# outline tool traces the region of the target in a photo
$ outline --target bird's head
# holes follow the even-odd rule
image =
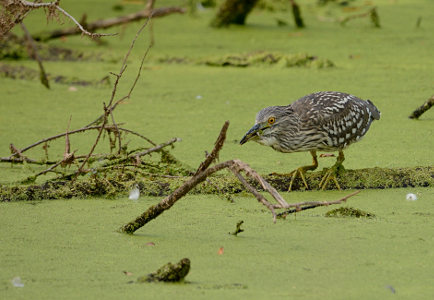
[[[272,106],[263,109],[257,114],[255,124],[243,137],[240,142],[241,145],[251,140],[267,146],[272,146],[276,141],[275,135],[290,128],[287,126],[289,123],[293,123],[293,109],[289,106]]]

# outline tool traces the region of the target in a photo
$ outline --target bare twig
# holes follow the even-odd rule
[[[369,16],[374,27],[379,28],[381,27],[380,23],[379,18],[376,7],[370,8],[367,12],[359,14],[349,16],[341,20],[340,23],[342,26],[346,25],[347,22],[353,19],[366,17]]]
[[[205,160],[201,163],[194,175],[196,175],[201,172],[208,168],[210,164],[211,164],[218,159],[218,154],[222,147],[223,147],[225,139],[226,139],[226,132],[228,128],[229,124],[229,121],[226,121],[224,124],[216,141],[215,144],[214,148],[211,153],[207,155]]]
[[[240,173],[236,171],[232,168],[230,168],[231,170],[235,175],[248,191],[252,193],[257,199],[258,201],[264,205],[271,211],[273,217],[273,221],[275,224],[276,220],[276,213],[272,204],[267,201],[265,197],[260,194],[254,187],[250,185],[247,181]]]
[[[132,156],[136,157],[140,157],[151,153],[154,152],[160,151],[163,148],[173,144],[176,142],[178,142],[182,140],[179,138],[173,138],[167,142],[154,147],[138,153],[136,153]]]
[[[409,118],[414,119],[418,119],[421,115],[427,111],[433,106],[434,106],[434,95],[433,95],[421,106],[416,109],[409,117]]]
[[[105,34],[101,33],[101,34],[89,32],[72,16],[66,11],[59,6],[59,0],[58,0],[51,2],[46,2],[38,3],[21,0],[18,1],[24,6],[27,7],[34,9],[43,8],[47,8],[55,9],[59,11],[64,15],[74,22],[78,28],[79,29],[75,28],[77,31],[89,36],[93,38],[95,37],[108,36],[112,36],[117,34]]]
[[[95,149],[98,143],[105,125],[106,125],[107,121],[107,119],[109,112],[104,102],[104,112],[105,112],[104,116],[103,123],[100,129],[99,129],[97,137],[91,149],[85,159],[79,167],[75,177],[74,180],[78,177],[77,176],[83,173],[83,169],[84,165],[85,165]]]
[[[101,126],[95,126],[85,127],[75,130],[68,132],[69,136],[70,135],[91,130],[100,130],[102,126],[106,131],[117,130],[127,132],[137,136],[145,140],[151,144],[151,145],[156,146],[156,143],[144,136],[138,133],[128,129],[119,127],[117,129],[113,126],[109,125],[103,126],[99,125]],[[17,149],[12,151],[12,155],[8,158],[6,159],[5,157],[4,161],[7,161],[7,159],[11,159],[12,157],[24,152],[39,145],[62,137],[66,135],[66,131],[65,133],[58,134],[54,136],[48,137],[34,143],[20,150]]]
[[[276,216],[279,217],[285,217],[289,214],[297,212],[304,210],[311,209],[320,206],[326,206],[336,204],[340,204],[344,202],[349,198],[361,192],[358,190],[346,196],[345,196],[338,200],[334,201],[310,201],[291,204],[289,204],[289,207],[295,207],[295,209],[288,210],[280,213]]]
[[[61,166],[64,167],[70,164],[74,161],[75,157],[74,156],[74,152],[71,153],[70,148],[70,144],[69,135],[68,133],[72,117],[72,115],[69,120],[66,132],[65,139],[65,150]]]
[[[120,231],[131,234],[157,217],[172,206],[198,184],[206,180],[212,174],[225,168],[229,168],[244,186],[248,190],[256,197],[258,201],[267,207],[271,211],[273,218],[274,223],[277,217],[275,209],[280,208],[296,207],[300,211],[302,206],[320,206],[340,203],[359,192],[354,193],[336,201],[330,202],[306,202],[294,204],[288,204],[272,186],[264,179],[246,164],[238,160],[231,160],[220,163],[212,167],[208,167],[216,158],[223,145],[229,123],[227,121],[223,127],[216,142],[213,150],[200,165],[197,172],[186,182],[159,203],[150,207],[142,214],[132,221],[123,226]],[[254,179],[267,191],[275,198],[278,204],[273,205],[252,186],[247,181],[240,173],[242,170],[246,175]]]
[[[185,9],[177,7],[166,7],[164,8],[157,8],[152,10],[152,12],[149,12],[145,9],[138,12],[123,16],[101,20],[97,20],[97,21],[86,24],[87,30],[94,31],[100,29],[104,29],[119,25],[141,20],[146,19],[151,17],[153,18],[162,17],[170,14],[177,13],[185,14]],[[81,34],[81,30],[75,27],[65,29],[55,30],[49,33],[43,33],[33,36],[35,40],[40,40],[45,41],[66,36]]]
[[[142,31],[148,23],[150,19],[148,18],[145,23],[141,26],[133,40],[128,51],[125,56],[123,60],[119,74],[110,73],[115,76],[116,76],[116,80],[113,88],[112,93],[108,107],[109,110],[112,111],[116,108],[118,104],[130,98],[133,91],[139,79],[141,74],[141,70],[143,67],[144,61],[148,54],[152,46],[152,44],[149,45],[146,50],[142,57],[140,66],[136,77],[127,95],[121,98],[113,103],[116,93],[118,84],[127,66],[127,60],[133,48],[138,37]],[[85,127],[93,126],[91,125],[98,123],[103,119],[104,114],[100,116],[95,120]]]
[[[23,31],[27,40],[28,48],[27,46],[30,56],[37,61],[39,67],[40,73],[40,79],[42,84],[48,89],[50,88],[48,78],[43,65],[42,60],[39,55],[34,41],[30,34],[25,25],[21,22],[20,24]]]
[[[286,208],[291,206],[281,197],[281,196],[274,187],[273,188],[270,184],[248,165],[236,159],[236,163],[233,168],[236,172],[245,171],[246,175],[258,182],[262,187],[265,191],[269,192],[275,200],[279,203],[279,207],[277,208]]]
[[[32,181],[36,179],[37,177],[45,174],[49,172],[54,172],[54,169],[60,165],[65,164],[65,163],[68,159],[69,158],[64,158],[53,165],[47,169],[38,173],[35,175],[31,176],[25,180],[23,181]],[[74,155],[75,151],[71,154]]]

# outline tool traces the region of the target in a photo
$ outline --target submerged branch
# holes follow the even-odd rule
[[[87,30],[92,31],[109,28],[115,26],[128,23],[133,22],[152,17],[153,18],[162,17],[170,14],[177,13],[185,14],[185,9],[177,7],[166,7],[162,8],[153,9],[151,13],[146,9],[133,13],[123,16],[101,20],[99,20],[86,24]],[[33,36],[35,40],[45,41],[66,36],[81,34],[83,32],[80,28],[74,27],[63,29],[54,30],[48,33],[41,33]],[[109,35],[107,34],[92,34],[94,36]]]
[[[312,201],[290,204],[289,207],[295,207],[295,209],[288,210],[280,213],[276,216],[279,218],[284,218],[289,214],[295,213],[304,210],[315,208],[319,206],[327,206],[335,204],[340,204],[344,202],[349,198],[361,192],[358,190],[338,200],[334,201]]]
[[[433,106],[434,106],[434,95],[433,95],[421,106],[416,109],[409,117],[409,118],[414,119],[418,119],[421,115],[427,111]]]
[[[162,200],[157,204],[150,207],[138,217],[121,227],[120,231],[125,233],[132,234],[139,229],[157,217],[170,208],[180,199],[200,183],[205,181],[210,175],[223,169],[228,168],[232,171],[244,187],[255,196],[258,201],[269,209],[273,217],[273,222],[276,222],[276,214],[275,209],[294,207],[299,210],[304,206],[321,206],[340,203],[359,192],[354,193],[334,202],[307,202],[292,204],[288,204],[274,188],[263,178],[246,164],[239,160],[231,160],[220,163],[210,167],[209,166],[216,158],[224,143],[226,137],[226,133],[229,123],[226,121],[217,139],[213,150],[200,165],[196,173],[186,182],[180,186],[173,192]],[[257,182],[265,191],[269,192],[278,203],[273,205],[251,184],[240,174],[245,171],[245,174]]]

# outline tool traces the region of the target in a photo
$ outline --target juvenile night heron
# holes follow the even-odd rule
[[[289,187],[290,191],[295,178],[299,174],[306,188],[308,188],[304,175],[307,170],[315,170],[318,166],[316,151],[339,151],[336,163],[327,171],[320,183],[320,188],[325,189],[329,181],[333,180],[340,190],[340,187],[336,179],[336,174],[345,159],[343,150],[351,144],[359,140],[365,135],[373,120],[380,120],[380,112],[370,100],[363,100],[349,94],[338,92],[318,92],[303,97],[288,106],[273,106],[262,109],[257,115],[255,124],[240,141],[241,145],[251,140],[270,147],[277,151],[288,153],[295,152],[310,151],[314,164],[301,167],[288,174],[292,176]]]

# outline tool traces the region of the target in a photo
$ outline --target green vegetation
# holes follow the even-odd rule
[[[308,153],[283,154],[253,143],[240,146],[239,141],[261,108],[272,105],[286,105],[307,94],[322,90],[338,90],[372,100],[382,113],[381,120],[374,123],[365,138],[345,151],[347,175],[342,181],[342,187],[354,188],[373,187],[389,189],[364,190],[344,205],[373,214],[376,218],[325,218],[331,207],[321,207],[297,213],[273,224],[269,212],[251,196],[241,192],[233,176],[223,172],[200,187],[201,195],[188,195],[159,217],[131,236],[115,231],[161,199],[152,197],[166,194],[183,182],[184,178],[171,179],[127,173],[135,179],[113,188],[121,177],[93,177],[86,185],[78,181],[75,189],[64,187],[58,189],[66,199],[49,201],[51,187],[41,188],[53,175],[40,176],[34,184],[40,188],[26,186],[12,187],[19,181],[45,169],[42,165],[0,163],[0,184],[11,199],[32,195],[42,195],[43,201],[0,203],[0,295],[6,299],[81,299],[196,298],[219,299],[223,298],[382,299],[393,297],[429,299],[434,293],[432,281],[434,239],[432,235],[434,203],[433,172],[433,111],[428,111],[418,120],[409,120],[408,115],[432,94],[434,62],[434,3],[424,0],[374,1],[382,28],[375,28],[368,17],[354,18],[341,27],[339,18],[368,11],[364,1],[349,1],[352,12],[338,1],[319,7],[312,1],[299,1],[306,29],[294,29],[290,10],[253,10],[245,25],[214,30],[208,25],[218,8],[198,10],[195,16],[175,15],[153,20],[154,43],[131,99],[120,105],[115,112],[116,121],[158,143],[163,143],[176,136],[183,139],[169,152],[185,166],[169,166],[155,153],[149,160],[149,166],[174,175],[197,167],[211,148],[224,121],[232,122],[219,161],[238,158],[262,174],[286,173],[311,161]],[[80,128],[100,115],[111,94],[111,86],[106,84],[77,85],[72,79],[95,83],[117,71],[139,24],[131,24],[122,28],[111,28],[105,32],[120,32],[120,36],[104,38],[103,45],[79,36],[50,41],[48,45],[83,53],[85,60],[59,60],[43,62],[48,73],[66,78],[47,89],[34,77],[24,79],[0,78],[1,101],[0,120],[0,157],[8,156],[10,142],[20,149],[39,140],[65,131],[72,114],[71,129]],[[304,53],[334,63],[332,68],[301,67],[285,68],[259,63],[246,68],[214,67],[198,62],[204,59],[223,58],[247,53],[270,53],[288,56]],[[84,11],[90,20],[133,12],[143,6],[119,1],[77,1],[61,1],[64,8],[79,19]],[[137,279],[156,270],[169,261],[176,262],[184,257],[191,259],[191,268],[185,283],[167,284],[137,284]],[[119,87],[120,95],[128,90],[149,40],[149,32],[145,30],[137,43]],[[304,201],[333,201],[345,194],[335,191],[282,193],[288,203]],[[28,29],[35,33],[60,27],[55,21],[47,25],[43,11],[35,11],[24,21]],[[95,140],[96,131],[71,137],[71,150],[87,153]],[[65,148],[64,139],[48,144],[49,159],[61,159]],[[0,63],[38,70],[35,61],[8,59]],[[127,193],[137,182],[143,196],[136,202],[126,199]],[[288,182],[285,178],[267,177],[274,186],[284,189]],[[127,137],[129,150],[147,146],[140,140]],[[46,155],[42,148],[26,151],[31,158],[43,159]],[[319,158],[319,170],[335,163],[335,157]],[[228,234],[239,220],[243,220],[242,233],[236,236]],[[391,169],[386,178],[387,186],[378,186],[378,178],[384,179],[383,168]],[[25,287],[13,287],[11,279],[20,276]],[[410,192],[418,194],[418,201],[405,201],[405,195]],[[178,1],[157,1],[157,5],[179,5]],[[97,148],[98,152],[110,152],[106,142]],[[289,25],[278,26],[275,19],[286,20]],[[312,183],[320,179],[320,171],[312,175]],[[16,48],[11,53],[26,56]],[[345,185],[346,179],[356,186]],[[234,203],[225,200],[229,194]],[[167,58],[180,58],[172,63]]]
[[[393,297],[429,299],[434,292],[431,273],[434,268],[432,226],[434,214],[434,188],[366,190],[348,201],[349,206],[375,214],[377,218],[327,218],[323,216],[332,207],[322,207],[297,213],[273,224],[270,213],[250,196],[236,196],[232,204],[216,196],[189,196],[181,200],[171,209],[132,236],[115,232],[118,228],[149,206],[159,202],[160,198],[140,198],[136,203],[124,197],[113,200],[83,200],[79,199],[12,203],[0,203],[0,236],[2,250],[0,282],[1,295],[8,299],[52,299],[61,296],[66,299],[103,297],[109,299],[149,297],[167,298],[239,298],[298,297],[302,299],[312,299],[320,296],[325,299],[368,297],[376,299]],[[134,284],[139,277],[153,272],[168,262],[176,262],[186,256],[192,261],[186,284]],[[315,192],[296,192],[284,194],[285,200],[292,202],[315,200],[337,200],[344,193],[333,191]],[[228,234],[242,218],[244,232],[236,236]],[[14,289],[10,280],[19,275],[26,286]],[[418,201],[408,201],[404,198],[408,192],[418,193]],[[397,291],[395,296],[387,287],[391,286]],[[132,273],[129,277],[124,271]]]
[[[342,207],[328,211],[325,215],[327,217],[349,217],[360,218],[362,217],[367,218],[371,218],[375,217],[375,215],[371,213],[366,212],[359,209],[351,208],[353,207]]]

